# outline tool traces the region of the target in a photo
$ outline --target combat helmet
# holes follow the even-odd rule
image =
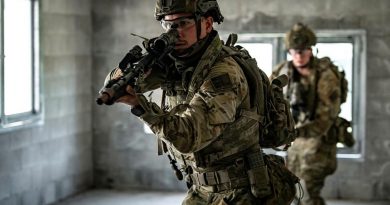
[[[315,34],[309,27],[299,22],[293,26],[291,30],[286,33],[285,39],[285,43],[286,49],[299,49],[310,48],[310,47],[315,45],[317,40]]]
[[[224,18],[221,13],[218,5],[217,0],[156,0],[155,14],[156,20],[160,21],[167,15],[177,13],[192,13],[196,19],[200,19],[201,16],[209,15],[213,18],[214,22],[221,23]]]

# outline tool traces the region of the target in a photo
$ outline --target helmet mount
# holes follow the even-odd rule
[[[160,21],[166,15],[178,13],[190,13],[194,15],[199,17],[206,16],[212,16],[214,21],[214,22],[221,23],[224,18],[221,13],[218,5],[217,0],[156,0],[155,14],[156,20]]]

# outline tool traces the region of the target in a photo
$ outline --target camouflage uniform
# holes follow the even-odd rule
[[[329,58],[324,58],[320,59],[312,57],[310,66],[311,74],[307,77],[301,76],[297,77],[298,73],[291,62],[286,62],[282,63],[275,68],[271,78],[284,73],[291,77],[289,84],[285,90],[285,95],[289,99],[293,109],[293,113],[298,131],[298,137],[288,151],[288,168],[299,177],[303,180],[303,184],[306,191],[303,204],[317,205],[318,204],[325,204],[324,200],[320,197],[320,192],[324,184],[325,177],[333,173],[336,169],[337,164],[336,157],[336,150],[337,136],[333,135],[328,132],[340,112],[340,82],[338,76],[329,67],[333,65]]]
[[[259,204],[258,200],[250,193],[250,189],[245,162],[245,154],[258,151],[258,123],[254,120],[239,115],[239,110],[249,109],[250,103],[247,81],[239,65],[230,57],[222,57],[222,43],[214,30],[206,40],[207,47],[198,61],[184,69],[185,71],[173,78],[168,78],[165,73],[155,71],[141,83],[144,91],[160,87],[167,93],[169,110],[164,111],[154,104],[142,102],[146,113],[139,116],[165,144],[170,155],[180,164],[180,168],[187,173],[186,180],[192,185],[183,204]],[[186,76],[190,76],[187,81]]]
[[[137,79],[137,93],[139,105],[132,108],[132,113],[136,115],[148,125],[159,140],[159,151],[167,152],[177,176],[181,180],[184,174],[189,189],[187,197],[183,201],[182,205],[201,205],[205,204],[218,205],[228,204],[243,205],[257,204],[272,205],[289,205],[295,192],[295,186],[287,199],[283,199],[283,191],[287,190],[284,186],[285,181],[277,181],[271,185],[268,178],[282,178],[279,165],[283,164],[268,156],[266,166],[262,159],[261,170],[258,165],[263,156],[259,143],[261,117],[253,109],[247,80],[243,70],[222,44],[217,31],[213,30],[204,38],[200,40],[200,33],[202,16],[210,15],[214,21],[220,23],[223,19],[216,0],[157,0],[155,16],[157,20],[163,20],[165,15],[192,13],[196,23],[198,41],[187,49],[185,57],[181,56],[174,51],[171,52],[164,63],[168,65],[169,69],[153,69],[146,76]],[[161,88],[163,92],[162,107],[148,101],[142,93],[152,90]],[[276,168],[267,170],[267,166]]]

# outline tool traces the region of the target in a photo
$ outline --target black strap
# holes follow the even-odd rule
[[[237,34],[233,33],[231,33],[228,37],[228,38],[225,44],[227,46],[235,46],[233,45],[237,42],[238,38]]]
[[[226,169],[212,172],[196,173],[190,174],[189,176],[189,180],[190,178],[192,184],[196,186],[207,186],[211,188],[213,192],[218,192],[230,189],[242,188],[243,187],[249,186],[249,179],[246,173],[244,172],[232,172],[228,170],[232,168],[231,167]],[[237,173],[242,173],[240,174]]]

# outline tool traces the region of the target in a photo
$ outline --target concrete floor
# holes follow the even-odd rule
[[[180,205],[186,193],[159,192],[126,191],[104,190],[91,190],[53,205]],[[390,205],[390,202],[362,202],[354,201],[332,200],[328,200],[326,205]]]

